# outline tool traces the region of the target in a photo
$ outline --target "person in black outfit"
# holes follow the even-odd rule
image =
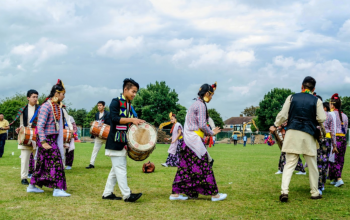
[[[110,125],[110,115],[108,111],[105,111],[105,102],[103,101],[99,101],[97,105],[99,113],[98,111],[95,115],[95,121],[97,121],[102,124],[105,124]],[[92,136],[95,140],[94,146],[90,162],[89,166],[85,168],[88,169],[95,168],[94,165],[97,155],[103,144],[106,144],[106,140],[102,139],[101,138]]]

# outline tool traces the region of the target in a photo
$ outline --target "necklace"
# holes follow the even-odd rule
[[[303,88],[302,93],[311,94],[313,94],[313,92],[312,92],[308,89],[304,89]]]
[[[59,121],[61,117],[61,113],[60,106],[56,103],[51,100],[51,101],[53,108],[54,116],[57,122],[58,121]],[[56,109],[54,106],[57,106],[57,110]],[[58,110],[58,113],[57,111]]]

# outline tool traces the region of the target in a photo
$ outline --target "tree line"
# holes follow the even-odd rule
[[[144,88],[140,89],[132,104],[139,117],[145,120],[151,124],[157,127],[164,122],[170,121],[169,117],[169,113],[172,112],[177,115],[177,119],[183,126],[187,112],[187,108],[181,105],[179,101],[177,92],[169,87],[164,81],[160,82],[156,81],[155,83],[151,83]],[[0,100],[0,113],[3,113],[5,118],[10,122],[15,118],[19,109],[28,103],[26,94],[18,93],[13,96]],[[70,103],[65,103],[68,114],[72,116],[75,120],[77,125],[87,128],[90,127],[90,123],[95,120],[95,115],[98,111],[96,104],[88,111],[83,108],[78,109],[72,108]],[[223,128],[224,123],[220,114],[216,109],[209,109],[208,111],[210,116],[218,127]],[[43,103],[48,95],[42,94],[39,97],[39,103]],[[15,126],[19,126],[19,120],[13,125]],[[109,111],[108,105],[105,110]]]

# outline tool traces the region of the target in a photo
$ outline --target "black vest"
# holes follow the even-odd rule
[[[299,130],[300,131],[305,132],[313,136],[317,139],[319,138],[319,134],[317,130],[318,123],[316,119],[317,113],[317,104],[318,98],[310,94],[299,93],[291,96],[291,103],[289,113],[288,124],[287,129]]]
[[[28,126],[28,105],[24,110],[22,114],[23,114],[23,126],[26,127]],[[38,105],[35,105],[35,112],[38,108]],[[30,120],[32,119],[31,117]]]

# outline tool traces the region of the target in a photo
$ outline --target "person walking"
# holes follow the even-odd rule
[[[244,143],[244,147],[246,147],[247,140],[247,136],[245,135],[243,138]]]
[[[4,119],[4,115],[1,112],[0,115],[0,158],[2,158],[4,151],[5,144],[7,137],[7,131],[9,128],[9,123],[8,121]]]

